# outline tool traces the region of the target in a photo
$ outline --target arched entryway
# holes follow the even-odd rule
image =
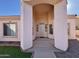
[[[33,37],[34,40],[36,37],[41,37],[53,39],[53,28],[52,24],[53,26],[54,14],[54,6],[49,4],[41,4],[33,6],[33,33],[34,37],[33,35],[34,39]]]
[[[55,18],[54,19],[53,23],[51,20],[53,27],[54,41],[54,43],[55,47],[64,51],[66,51],[68,47],[68,38],[67,23],[67,10],[66,3],[67,5],[66,0],[31,0],[29,1],[21,0],[22,4],[21,13],[21,39],[20,37],[21,41],[21,46],[23,50],[24,48],[24,50],[32,47],[33,45],[33,41],[34,35],[36,38],[37,33],[35,36],[35,31],[33,30],[33,26],[34,26],[35,27],[33,24],[34,20],[34,13],[33,8],[35,9],[37,9],[38,12],[39,11],[39,14],[40,13],[44,13],[41,11],[45,11],[43,12],[47,11],[47,9],[52,10],[52,15],[54,14],[54,17],[52,16],[53,18],[51,19]],[[40,15],[40,17],[38,13],[37,15],[35,15],[36,18],[39,19],[41,18],[41,23],[39,23],[40,25],[37,24],[37,26],[36,24],[37,28],[39,26],[40,29],[39,30],[40,31],[39,33],[41,33],[42,36],[44,37],[44,35],[46,36],[45,37],[48,37],[48,35],[46,35],[45,34],[47,33],[48,33],[46,29],[44,29],[45,25],[49,25],[48,24],[43,22],[46,22],[42,20],[45,20],[46,16],[45,15],[45,19],[43,15],[42,17],[43,14]],[[42,9],[42,8],[39,10],[38,9],[40,7],[40,6],[44,6],[45,7],[46,6],[46,10]],[[50,17],[50,12],[49,14],[49,17],[47,17],[47,19],[52,17]],[[36,6],[37,6],[39,7],[37,8],[38,7],[35,8],[33,7]],[[45,31],[43,35],[42,33],[41,32]],[[38,34],[38,35],[39,36],[41,35]],[[47,15],[48,15],[48,14],[44,14]],[[38,31],[38,29],[36,30]],[[51,28],[51,25],[50,26]]]
[[[38,50],[42,48],[43,49],[47,50],[47,49],[52,50],[52,49],[54,45],[53,31],[53,27],[52,24],[53,26],[54,16],[54,6],[49,4],[36,4],[38,5],[34,5],[33,8],[33,48]],[[51,49],[49,49],[49,48],[50,48]],[[35,50],[34,49],[34,51],[35,51]],[[41,49],[41,51],[42,51],[42,50]]]

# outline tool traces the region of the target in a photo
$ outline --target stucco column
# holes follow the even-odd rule
[[[66,0],[63,0],[63,1],[59,3],[54,6],[54,29],[53,27],[54,31],[54,35],[55,47],[61,50],[66,51],[68,47],[68,37],[67,24],[67,7]]]
[[[32,6],[24,2],[23,1],[23,0],[21,2],[21,32],[20,30],[21,34],[20,32],[21,37],[20,35],[21,43],[21,47],[24,51],[25,50],[32,47],[32,40],[33,42],[32,35],[32,18],[33,20],[32,15]]]

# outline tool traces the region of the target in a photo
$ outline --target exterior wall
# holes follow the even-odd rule
[[[79,30],[76,30],[76,39],[79,40]]]
[[[3,17],[0,17],[0,27],[1,29],[0,29],[0,41],[20,41],[19,36],[20,35],[20,30],[19,29],[20,28],[20,16],[7,16],[6,18],[4,15]],[[17,24],[17,36],[16,37],[5,37],[5,36],[3,36],[3,23],[9,23],[9,22],[16,23]],[[70,31],[70,35],[68,36],[69,37],[69,39],[76,39],[76,35],[79,35],[79,30],[77,30],[75,29],[76,25],[78,25],[78,21],[79,19],[77,19],[73,16],[73,18],[68,16],[68,22],[71,25],[69,26],[71,29],[69,30]],[[54,17],[52,17],[53,15],[51,15],[52,14],[52,11],[51,11],[47,14],[47,16],[44,16],[44,18],[46,18],[44,21],[45,23],[45,24],[48,24],[48,32],[47,35],[48,35],[48,38],[53,39],[53,35],[49,34],[49,24],[53,24],[53,21],[54,19],[53,19]],[[41,20],[38,19],[36,23],[36,19],[35,18],[33,19],[33,40],[36,38],[36,24],[39,23]],[[47,18],[46,17],[47,17]],[[77,20],[77,21],[76,21]],[[76,24],[75,24],[76,23]],[[37,36],[38,36],[38,35]]]
[[[77,18],[76,21],[76,27],[77,25],[79,29],[79,18]]]
[[[76,30],[76,37],[79,41],[79,29],[77,29]],[[79,16],[76,21],[76,26],[79,28]]]
[[[76,19],[72,18],[74,19],[68,19],[68,20],[69,28],[68,26],[69,32],[69,39],[76,39]]]
[[[20,33],[20,29],[19,31],[20,27],[19,29],[20,25],[20,16],[4,16],[0,17],[0,41],[20,41],[19,37]],[[17,27],[17,36],[13,37],[7,36],[3,36],[3,29],[4,31],[3,26],[4,23],[16,23]]]

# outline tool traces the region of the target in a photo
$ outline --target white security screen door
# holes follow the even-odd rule
[[[47,34],[45,30],[45,24],[39,24],[39,36],[42,37],[46,37]]]

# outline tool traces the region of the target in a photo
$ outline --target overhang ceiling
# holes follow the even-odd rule
[[[41,5],[37,5],[33,7],[33,10],[37,13],[46,13],[50,11],[54,8],[52,5],[44,4],[39,4]]]

